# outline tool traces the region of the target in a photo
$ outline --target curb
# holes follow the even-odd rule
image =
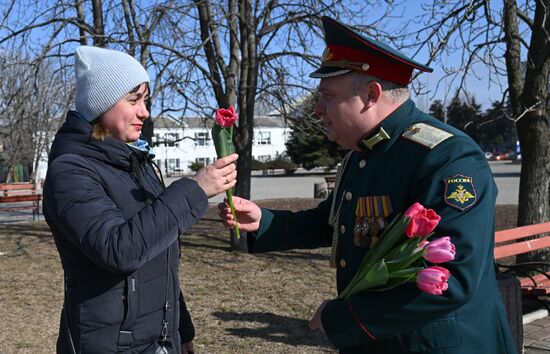
[[[544,318],[550,315],[549,311],[546,309],[540,309],[526,314],[522,316],[522,319],[523,325],[530,323],[536,320]]]

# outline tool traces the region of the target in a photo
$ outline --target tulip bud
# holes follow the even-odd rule
[[[450,276],[450,272],[445,268],[437,266],[432,266],[424,269],[419,272],[416,279],[417,287],[421,290],[429,294],[436,295],[440,295],[448,289],[448,285],[447,281]]]
[[[429,242],[424,246],[425,252],[423,256],[428,261],[432,263],[441,263],[448,262],[454,259],[456,252],[454,244],[450,241],[450,237],[446,236],[445,237],[441,237],[433,241]]]
[[[409,218],[410,221],[405,233],[409,238],[416,237],[424,237],[430,234],[435,228],[441,219],[441,218],[435,211],[431,209],[427,209],[423,206],[420,203],[416,202],[405,212],[405,216]]]

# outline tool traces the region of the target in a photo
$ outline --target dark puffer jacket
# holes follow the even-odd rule
[[[165,188],[157,177],[146,152],[137,150],[118,140],[110,138],[100,141],[91,141],[91,126],[75,112],[69,112],[66,121],[55,137],[49,157],[49,166],[44,188],[44,216],[52,231],[60,255],[66,282],[65,306],[67,317],[62,315],[60,335],[58,341],[58,353],[72,353],[69,340],[72,339],[77,353],[139,353],[152,349],[151,345],[160,339],[163,320],[167,321],[167,332],[173,353],[180,353],[179,316],[180,307],[179,266],[179,247],[178,236],[197,222],[207,209],[207,196],[194,180],[183,178]],[[68,319],[71,338],[67,337],[64,317]]]

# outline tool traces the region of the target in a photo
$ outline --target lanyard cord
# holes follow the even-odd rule
[[[166,278],[166,284],[165,303],[163,307],[163,316],[161,334],[161,342],[166,344],[168,336],[168,316],[169,306],[168,295],[169,291],[170,273],[170,250],[171,246],[169,246],[167,250],[167,255]]]

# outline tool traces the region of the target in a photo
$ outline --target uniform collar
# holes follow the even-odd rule
[[[383,142],[387,140],[393,140],[399,136],[402,132],[405,129],[411,124],[412,112],[415,108],[415,106],[411,99],[407,99],[405,102],[383,120],[381,124],[359,139],[357,146],[364,152],[369,152],[382,145]]]

